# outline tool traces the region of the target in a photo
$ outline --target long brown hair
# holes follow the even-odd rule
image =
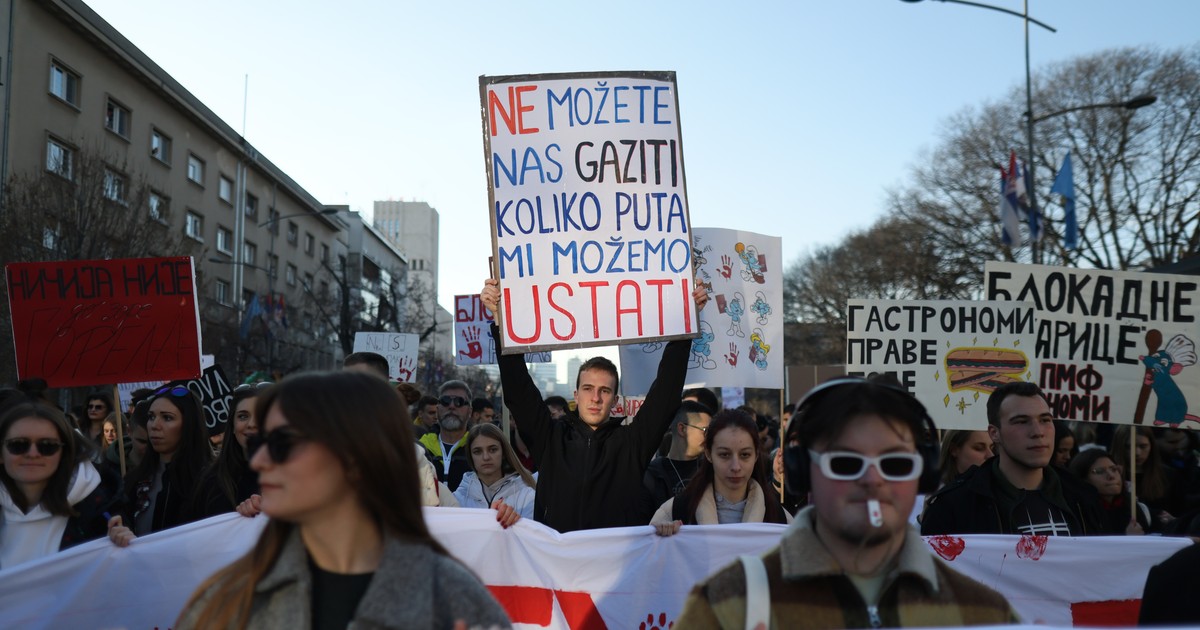
[[[695,473],[675,501],[682,500],[686,502],[686,513],[693,522],[696,510],[703,497],[713,483],[715,474],[712,462],[708,460],[707,454],[712,453],[715,437],[721,430],[730,429],[745,431],[751,437],[756,449],[756,460],[750,476],[760,487],[764,495],[765,506],[764,523],[786,523],[786,517],[778,496],[769,480],[766,465],[767,458],[759,446],[760,442],[756,421],[747,413],[737,409],[725,409],[714,415],[705,433],[705,456],[702,457]]]
[[[425,545],[444,555],[446,550],[432,538],[423,519],[411,421],[401,398],[379,377],[356,372],[304,373],[288,378],[257,397],[256,417],[262,421],[272,407],[277,407],[296,431],[330,450],[346,470],[356,472],[358,499],[385,535]],[[271,518],[252,551],[209,578],[195,592],[184,610],[190,608],[201,596],[211,592],[204,610],[198,615],[196,627],[247,627],[255,585],[267,574],[277,560],[295,524]]]
[[[1137,495],[1140,500],[1144,499],[1153,501],[1162,498],[1168,493],[1169,485],[1160,452],[1150,427],[1137,427],[1137,436],[1149,439],[1149,454],[1145,463],[1137,472]],[[1130,460],[1130,436],[1133,425],[1123,425],[1116,428],[1113,434],[1109,454],[1114,463],[1122,467],[1127,482],[1136,463]]]
[[[502,475],[507,475],[514,472],[518,473],[525,484],[531,488],[536,488],[536,482],[529,471],[522,466],[511,444],[501,429],[490,423],[485,422],[474,426],[469,430],[466,443],[466,449],[471,470],[475,471],[474,459],[471,453],[471,447],[473,442],[480,437],[486,437],[497,441],[500,445],[502,451],[501,470]]]
[[[90,443],[70,427],[65,415],[57,409],[41,403],[29,402],[14,406],[0,417],[0,441],[7,440],[11,426],[21,419],[32,418],[48,421],[54,426],[62,444],[59,463],[42,493],[39,503],[47,512],[59,516],[74,516],[75,512],[68,500],[68,492],[72,476],[79,464],[90,459],[92,449]],[[24,494],[4,468],[0,465],[0,481],[8,492],[14,504],[24,512],[33,507],[29,505]],[[6,453],[4,457],[13,457]],[[37,448],[35,443],[31,448]]]

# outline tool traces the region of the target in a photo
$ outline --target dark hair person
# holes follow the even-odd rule
[[[187,509],[197,482],[212,459],[201,401],[191,390],[181,385],[168,385],[153,393],[147,409],[147,430],[150,446],[136,468],[127,475],[125,481],[126,510],[124,515],[110,519],[109,537],[120,546],[125,546],[135,537],[159,531],[188,522]]]
[[[991,437],[986,430],[977,431],[967,430],[949,430],[944,433],[940,449],[940,485],[947,485],[973,466],[981,465],[994,455],[994,449]]]
[[[234,511],[240,503],[259,491],[257,475],[249,466],[248,440],[259,433],[255,414],[256,396],[273,384],[265,382],[255,384],[242,384],[232,391],[232,417],[226,422],[221,451],[199,480],[189,509],[188,520],[199,520],[220,514]]]
[[[0,570],[103,536],[106,530],[105,511],[114,509],[118,501],[119,477],[110,471],[99,469],[91,462],[91,444],[72,428],[62,412],[45,404],[26,402],[10,407],[0,418],[0,435],[4,447],[0,454],[0,546]]]
[[[674,535],[682,524],[722,524],[740,522],[789,523],[792,517],[783,508],[768,478],[765,460],[761,451],[757,424],[749,414],[739,409],[726,409],[714,415],[705,432],[704,457],[688,484],[678,496],[665,502],[650,521],[660,536]]]
[[[384,380],[360,372],[307,373],[289,377],[259,396],[256,413],[263,436],[263,446],[252,448],[251,467],[258,472],[262,491],[260,507],[270,519],[253,550],[204,582],[186,605],[174,628],[241,628],[262,626],[307,628],[356,626],[418,628],[451,628],[457,620],[472,625],[509,627],[508,618],[484,586],[431,536],[423,520],[411,426],[403,402]]]
[[[1131,519],[1130,494],[1125,487],[1122,467],[1113,461],[1107,452],[1101,449],[1088,449],[1075,456],[1069,464],[1069,470],[1078,479],[1095,487],[1099,495],[1102,518],[1100,534],[1119,535],[1142,535],[1151,529],[1150,510],[1139,500],[1136,521]]]

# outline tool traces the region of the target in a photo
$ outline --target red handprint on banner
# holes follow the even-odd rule
[[[400,382],[412,382],[413,372],[415,365],[415,359],[408,357],[404,357],[399,360],[398,373]]]
[[[721,260],[722,265],[718,269],[718,273],[725,279],[730,279],[732,272],[732,259],[727,255],[722,255]]]
[[[730,342],[730,349],[729,353],[724,355],[724,357],[729,365],[733,367],[736,367],[738,360],[738,349],[735,342]]]
[[[460,355],[470,359],[478,360],[483,356],[483,350],[479,339],[481,334],[479,327],[470,327],[463,330],[463,337],[467,344],[467,351],[459,351]]]

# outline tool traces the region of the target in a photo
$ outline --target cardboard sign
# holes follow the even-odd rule
[[[671,72],[630,72],[480,77],[480,98],[492,228],[494,277],[499,279],[502,298],[500,318],[504,354],[694,336],[698,325],[692,301],[692,254],[675,75]]]
[[[232,407],[232,390],[223,372],[219,366],[214,365],[205,369],[200,379],[189,380],[183,384],[201,399],[205,414],[206,428],[210,436],[221,433],[232,416],[234,411]]]
[[[1004,383],[1035,380],[1038,366],[1034,352],[1035,319],[1032,306],[1024,303],[959,300],[932,301],[869,300],[849,300],[847,308],[847,348],[846,369],[848,374],[866,376],[877,373],[890,373],[924,405],[937,426],[942,429],[983,430],[987,427],[986,405],[992,391]]]
[[[1025,301],[1033,304],[1037,319],[1035,353],[1041,363],[1036,380],[1047,395],[1055,418],[1200,429],[1200,375],[1196,347],[1200,333],[1200,278],[1193,276],[1114,271],[989,262],[985,266],[988,299]]]
[[[414,382],[413,376],[417,365],[419,350],[419,336],[411,333],[359,332],[355,334],[353,352],[372,352],[384,356],[388,361],[390,378],[400,382],[410,383]]]
[[[496,342],[492,335],[490,323],[495,319],[480,302],[479,295],[456,295],[454,312],[455,352],[455,364],[460,366],[490,364],[497,364]],[[533,352],[525,354],[525,363],[547,363],[552,361],[551,352]]]
[[[168,258],[15,263],[5,266],[19,379],[43,377],[51,387],[68,387],[140,381],[188,379],[200,376],[200,331],[198,310],[194,292],[194,266],[191,257]]]

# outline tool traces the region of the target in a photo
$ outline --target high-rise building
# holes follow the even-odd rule
[[[407,256],[409,262],[410,282],[424,282],[435,297],[438,290],[438,268],[439,212],[424,201],[374,201],[374,224],[377,229],[399,246]]]

